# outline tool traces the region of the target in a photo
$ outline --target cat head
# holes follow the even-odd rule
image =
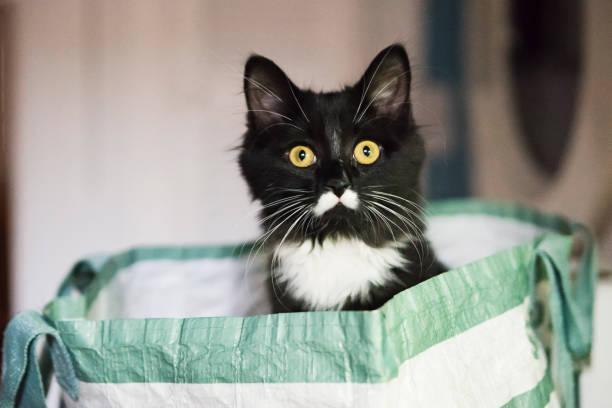
[[[410,64],[404,48],[396,44],[380,51],[357,83],[336,92],[319,93],[298,88],[274,62],[261,56],[251,56],[246,63],[244,77],[244,90],[247,106],[247,131],[244,136],[239,157],[240,168],[254,199],[262,202],[261,221],[270,241],[300,242],[307,239],[319,240],[339,238],[358,238],[373,246],[380,246],[408,235],[417,235],[423,227],[420,217],[419,175],[425,155],[422,140],[416,130],[410,103]]]

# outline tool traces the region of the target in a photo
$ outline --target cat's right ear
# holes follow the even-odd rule
[[[366,113],[374,111],[376,115],[395,116],[404,111],[409,105],[410,86],[411,78],[410,66],[407,54],[402,44],[394,44],[380,51],[355,87],[362,95],[355,121],[359,121]]]
[[[299,92],[286,75],[275,63],[264,57],[257,55],[253,55],[248,60],[245,66],[244,79],[244,91],[248,108],[248,121],[260,129],[291,119],[295,112],[294,95]]]

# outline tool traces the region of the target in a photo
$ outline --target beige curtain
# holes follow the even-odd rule
[[[510,39],[508,1],[493,2],[478,0],[468,3],[467,15],[469,66],[469,87],[470,119],[473,156],[473,177],[476,194],[482,197],[520,201],[547,211],[560,213],[591,226],[601,245],[602,267],[612,267],[612,55],[610,48],[612,37],[612,2],[605,0],[583,2],[585,10],[584,65],[579,95],[578,110],[574,125],[572,141],[560,172],[554,179],[550,180],[539,174],[516,135],[519,129],[512,104],[508,60],[508,50]]]

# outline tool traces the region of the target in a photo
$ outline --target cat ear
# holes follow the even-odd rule
[[[402,111],[408,106],[409,99],[411,75],[409,62],[407,54],[403,46],[399,44],[393,44],[383,50],[376,56],[355,88],[363,96],[361,101],[359,110],[356,116],[357,121],[371,109],[378,115],[386,115],[393,116]]]
[[[253,55],[248,60],[245,66],[244,81],[244,91],[249,112],[247,118],[258,127],[264,127],[290,119],[294,113],[294,95],[299,92],[286,75],[273,61],[261,56]]]

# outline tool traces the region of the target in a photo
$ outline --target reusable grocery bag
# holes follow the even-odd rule
[[[64,393],[64,403],[69,407],[328,407],[494,407],[576,406],[579,398],[578,379],[581,368],[588,361],[592,340],[592,315],[596,253],[589,233],[579,224],[517,206],[475,201],[452,201],[430,205],[428,235],[440,259],[453,269],[400,293],[378,310],[265,314],[269,311],[265,269],[252,245],[138,248],[117,254],[92,257],[77,263],[61,287],[58,295],[41,314],[29,310],[18,315],[9,324],[5,336],[0,400],[2,407],[45,407],[44,392],[51,368]],[[39,362],[35,348],[41,336],[47,340]]]

